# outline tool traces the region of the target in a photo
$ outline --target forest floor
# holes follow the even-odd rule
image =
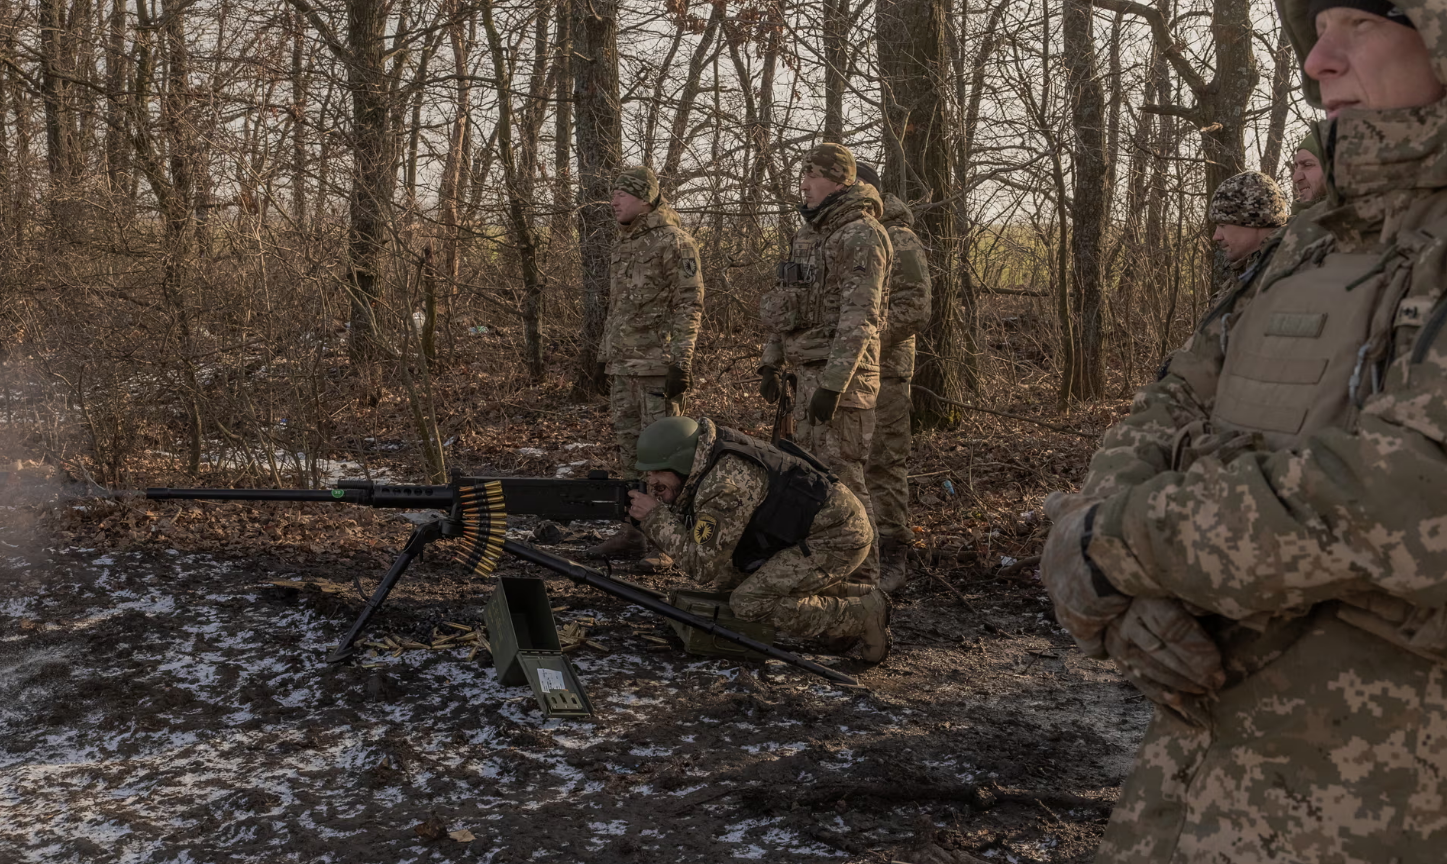
[[[372,652],[358,664],[329,667],[322,660],[363,604],[352,582],[369,593],[412,527],[395,512],[285,504],[173,503],[89,495],[41,462],[24,462],[0,491],[0,860],[20,862],[715,862],[735,860],[881,862],[1088,862],[1151,712],[1148,704],[1107,665],[1082,657],[1056,623],[1032,562],[1045,535],[1038,509],[1047,491],[1077,484],[1097,434],[1127,409],[1120,399],[1059,415],[1045,390],[1022,388],[992,407],[1080,430],[1085,437],[973,412],[956,431],[920,435],[911,467],[918,546],[894,617],[895,653],[880,666],[810,654],[858,676],[862,690],[841,689],[790,666],[685,656],[671,630],[648,613],[513,560],[500,573],[544,576],[559,626],[578,625],[588,640],[570,654],[596,711],[589,721],[545,720],[526,687],[501,687],[488,652],[446,648]],[[521,392],[456,436],[449,458],[468,473],[581,476],[591,467],[613,468],[604,408],[567,402],[561,385]],[[466,575],[440,555],[412,567],[365,637],[430,644],[453,624],[478,627],[494,580]],[[417,457],[376,431],[350,439],[335,455],[399,483],[420,480]],[[578,523],[558,531],[514,516],[509,532],[573,557],[612,526]],[[705,397],[700,413],[761,433],[771,413]],[[683,575],[635,576],[658,589],[684,584]],[[150,483],[177,481],[160,457]]]

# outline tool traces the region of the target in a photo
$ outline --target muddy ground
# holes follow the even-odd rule
[[[98,549],[64,541],[32,543],[49,528],[11,511],[0,545],[0,860],[20,862],[383,862],[462,861],[714,862],[730,861],[1087,862],[1147,720],[1148,706],[1106,666],[1081,657],[1054,621],[1029,567],[1007,578],[951,579],[921,559],[896,611],[894,656],[877,668],[815,656],[857,674],[866,689],[850,692],[783,665],[689,658],[662,624],[641,611],[512,561],[501,572],[545,576],[559,625],[583,621],[589,642],[571,654],[597,711],[591,722],[544,720],[528,689],[500,686],[488,653],[467,648],[384,652],[351,666],[327,667],[322,660],[360,606],[350,576],[369,591],[387,558],[382,547],[347,564],[303,554],[283,558],[201,553],[179,548]],[[372,635],[431,642],[447,622],[478,626],[492,585],[440,560],[419,566],[374,623]],[[565,554],[597,536],[598,527],[571,526],[555,548]],[[296,515],[297,504],[249,509],[273,520]],[[78,500],[69,507],[121,513],[121,504]],[[381,513],[389,537],[399,541],[408,525]],[[309,583],[303,590],[268,584],[276,579]],[[645,578],[664,588],[678,576]]]
[[[0,491],[0,862],[184,864],[219,862],[811,862],[1088,862],[1149,716],[1149,705],[1108,666],[1083,658],[1056,624],[1032,564],[1046,530],[1036,514],[1046,491],[1076,484],[1097,434],[1126,408],[1119,400],[1059,418],[1044,383],[996,406],[1077,432],[971,413],[959,429],[917,437],[911,468],[917,543],[911,581],[895,608],[895,654],[875,669],[811,653],[859,676],[863,690],[844,690],[788,666],[687,657],[668,627],[644,612],[509,559],[499,572],[544,577],[559,625],[583,627],[587,641],[571,653],[597,713],[589,722],[544,720],[528,688],[500,686],[489,652],[468,647],[377,652],[350,666],[323,663],[412,527],[395,512],[330,506],[176,503],[105,497],[74,462],[23,458]],[[557,392],[525,391],[485,416],[455,418],[449,460],[473,472],[568,477],[610,464],[606,415],[600,405],[573,406]],[[434,554],[413,569],[375,620],[367,639],[433,645],[452,624],[478,626],[494,584]],[[326,470],[415,483],[421,462],[400,420],[339,439]],[[130,485],[273,485],[222,460],[197,476],[177,471],[178,458],[158,451],[136,468]],[[766,433],[772,409],[746,406],[718,388],[702,412],[742,430]],[[596,540],[608,526],[576,525],[537,536],[565,556]],[[510,536],[529,539],[539,524],[512,519]],[[684,578],[668,574],[636,578],[665,590]]]

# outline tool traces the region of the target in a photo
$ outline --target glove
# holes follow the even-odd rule
[[[776,403],[780,398],[782,390],[782,381],[779,369],[771,365],[762,365],[757,371],[762,377],[759,389],[759,393],[766,402],[770,404]]]
[[[686,392],[691,386],[691,376],[690,372],[676,365],[671,365],[667,367],[663,393],[665,399],[672,400]]]
[[[1054,492],[1045,501],[1045,510],[1054,523],[1041,556],[1041,578],[1053,602],[1057,620],[1075,639],[1082,652],[1090,657],[1101,658],[1106,656],[1102,636],[1108,624],[1126,611],[1133,598],[1115,591],[1102,579],[1099,587],[1081,545],[1086,519],[1099,501],[1085,496]]]
[[[841,392],[821,387],[815,390],[811,398],[806,414],[806,419],[811,423],[819,424],[828,422],[833,419],[842,396]]]
[[[1106,627],[1104,643],[1107,654],[1137,679],[1148,679],[1169,690],[1200,695],[1219,689],[1226,681],[1221,655],[1214,641],[1181,602],[1174,599],[1135,597],[1126,612]]]

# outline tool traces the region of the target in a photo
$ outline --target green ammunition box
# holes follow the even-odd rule
[[[563,655],[544,582],[536,578],[499,577],[493,596],[485,608],[484,615],[495,665],[500,682],[508,686],[530,685],[545,717],[584,717],[592,715],[591,704],[568,658]]]
[[[675,590],[670,594],[669,602],[680,609],[710,620],[725,628],[767,644],[773,644],[776,630],[771,623],[746,621],[734,616],[728,602],[729,592],[709,592],[693,590]],[[670,619],[670,624],[682,640],[686,652],[693,655],[759,659],[768,659],[760,654],[706,632]]]

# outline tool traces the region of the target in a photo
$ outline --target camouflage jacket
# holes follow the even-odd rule
[[[1435,732],[1447,724],[1447,337],[1447,102],[1423,108],[1343,113],[1336,121],[1329,200],[1293,219],[1261,275],[1238,286],[1210,312],[1186,347],[1172,355],[1164,377],[1138,392],[1130,416],[1106,433],[1083,490],[1100,499],[1088,554],[1117,588],[1129,595],[1177,597],[1199,608],[1221,647],[1229,681],[1210,706],[1211,726],[1195,730],[1158,711],[1096,860],[1118,864],[1216,860],[1358,862],[1436,860],[1447,821],[1447,753]],[[1401,3],[1419,26],[1447,21],[1447,1]],[[1305,0],[1286,0],[1285,9],[1306,27]]]
[[[887,306],[886,283],[893,256],[889,236],[877,220],[883,213],[882,203],[871,185],[857,182],[824,202],[795,236],[789,261],[781,267],[781,282],[760,299],[761,318],[768,334],[761,362],[770,365],[823,365],[818,386],[845,393],[841,406],[872,408],[878,393],[880,336]]]
[[[671,364],[688,370],[691,366],[705,293],[696,245],[692,237],[683,229],[675,211],[662,204],[630,225],[611,258],[609,311],[599,356],[609,374],[634,375],[664,375]]]
[[[887,328],[882,337],[881,377],[911,379],[915,368],[916,335],[927,326],[931,312],[931,278],[925,248],[913,230],[914,216],[906,203],[893,194],[885,193],[882,223],[888,233],[894,255],[888,286]]]
[[[713,422],[702,417],[692,470],[676,502],[656,508],[641,523],[642,530],[658,547],[675,559],[679,567],[692,578],[721,590],[731,590],[749,576],[733,566],[732,555],[754,511],[765,501],[769,476],[763,467],[728,453],[721,457],[711,470],[704,471],[717,436]],[[822,551],[859,549],[861,537],[867,538],[872,531],[862,505],[843,484],[834,483],[823,509],[816,515],[807,540],[809,548]]]

